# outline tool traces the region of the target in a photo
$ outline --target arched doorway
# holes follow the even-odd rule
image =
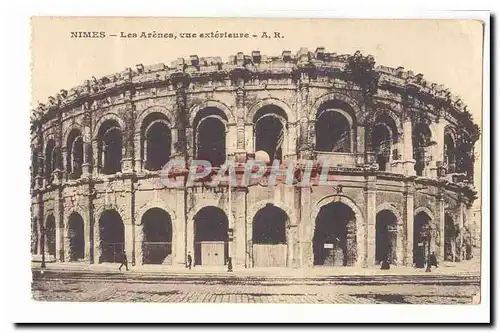
[[[316,122],[316,150],[324,152],[351,152],[351,134],[349,122],[343,114],[334,110],[324,110],[319,112],[318,111]]]
[[[108,210],[102,213],[99,223],[100,247],[101,252],[99,260],[100,263],[105,262],[117,263],[121,261],[123,250],[124,252],[124,226],[119,213],[114,210]]]
[[[202,110],[198,113],[194,120],[195,135],[194,142],[196,150],[196,158],[199,160],[209,161],[213,167],[219,167],[225,163],[226,159],[226,129],[227,119],[224,113],[220,109],[210,107]]]
[[[253,220],[252,235],[252,255],[254,267],[287,267],[287,234],[286,229],[289,218],[283,210],[271,204],[267,204],[264,208],[260,209],[256,214]]]
[[[379,171],[384,171],[388,170],[390,159],[391,151],[392,137],[390,129],[386,124],[380,123],[376,124],[372,131],[371,136],[371,149],[376,155],[376,162],[378,166]]]
[[[385,260],[392,264],[396,263],[397,218],[390,210],[383,210],[378,212],[376,218],[376,262],[378,265],[381,261]]]
[[[69,134],[66,146],[67,151],[66,152],[66,171],[69,179],[77,179],[82,176],[83,153],[83,139],[81,133],[78,129],[73,129]]]
[[[255,151],[265,151],[268,155],[270,159],[269,164],[272,164],[274,160],[282,161],[283,157],[285,134],[287,123],[287,116],[284,110],[275,105],[266,105],[257,111],[254,117]]]
[[[325,205],[321,208],[316,218],[313,240],[314,265],[337,266],[351,266],[355,264],[357,255],[356,240],[356,218],[354,213],[350,207],[343,203],[338,202],[334,202]]]
[[[70,215],[68,225],[68,230],[70,261],[79,261],[84,259],[85,250],[84,229],[84,222],[82,217],[77,213],[75,212]]]
[[[413,262],[417,268],[424,268],[426,259],[430,253],[431,231],[431,219],[428,214],[422,211],[414,217],[414,231],[413,235],[414,239],[413,244]]]
[[[424,176],[424,171],[430,158],[430,152],[429,148],[434,144],[431,140],[432,135],[430,129],[428,125],[424,123],[418,123],[414,126],[412,134],[413,156],[415,163],[414,167],[417,176]]]
[[[48,254],[55,257],[56,255],[56,229],[55,218],[53,214],[51,214],[47,217],[46,224],[46,233],[45,231],[46,239],[47,249]]]
[[[141,222],[143,229],[143,239],[142,248],[143,264],[172,264],[172,223],[170,215],[162,209],[158,208],[150,208],[143,216]]]
[[[195,265],[221,266],[226,264],[229,255],[228,246],[228,219],[224,211],[217,207],[213,206],[209,206],[201,209],[194,217],[195,231],[194,239],[195,241],[195,254],[194,252]]]
[[[120,126],[116,120],[108,120],[103,123],[99,130],[98,137],[98,163],[101,168],[101,172],[104,174],[114,174],[121,171],[123,140]]]
[[[444,248],[444,261],[454,261],[456,254],[456,236],[457,234],[455,225],[453,219],[449,214],[445,214],[445,222],[444,233],[445,231],[444,240],[445,241]]]
[[[141,158],[145,161],[144,168],[147,170],[155,171],[159,170],[169,161],[171,153],[171,143],[172,145],[171,133],[166,116],[160,113],[156,112],[149,115],[143,122],[141,129]]]

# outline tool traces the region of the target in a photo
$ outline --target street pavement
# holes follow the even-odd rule
[[[181,267],[137,268],[128,272],[119,272],[116,265],[86,265],[50,264],[43,270],[33,264],[33,299],[40,301],[113,302],[157,302],[180,303],[264,303],[367,304],[379,303],[410,304],[471,304],[480,290],[479,272],[472,262],[450,263],[446,266],[435,269],[430,273],[412,268],[404,267],[392,269],[389,272],[374,268],[369,268],[353,270],[348,268],[296,270],[292,269],[246,269],[229,273],[220,268],[198,267],[190,271]]]

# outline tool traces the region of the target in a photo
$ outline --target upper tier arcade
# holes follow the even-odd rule
[[[280,56],[266,56],[255,50],[250,56],[240,52],[224,61],[219,57],[200,57],[193,55],[188,59],[180,58],[169,66],[162,63],[149,66],[139,64],[122,72],[88,80],[82,85],[61,92],[33,110],[31,121],[34,176],[51,179],[53,173],[62,180],[119,173],[141,173],[158,170],[171,157],[205,158],[220,166],[229,158],[240,162],[252,157],[256,151],[263,150],[282,161],[290,159],[313,159],[322,163],[326,161],[342,172],[374,170],[387,174],[445,179],[450,182],[472,187],[474,156],[473,147],[479,136],[479,129],[462,100],[440,85],[426,81],[422,74],[416,74],[401,67],[375,66],[374,58],[357,52],[353,55],[339,55],[318,47],[313,53],[303,48],[295,54],[284,50]],[[160,152],[165,145],[169,148]]]

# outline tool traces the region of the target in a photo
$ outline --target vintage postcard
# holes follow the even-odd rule
[[[30,122],[31,166],[31,246],[32,298],[38,302],[256,303],[385,304],[480,304],[481,300],[481,154],[483,103],[483,22],[477,20],[403,19],[289,19],[117,17],[32,17],[31,22],[32,110]]]

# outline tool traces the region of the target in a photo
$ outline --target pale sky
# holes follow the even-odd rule
[[[98,77],[122,71],[137,64],[149,65],[162,62],[168,65],[179,57],[189,58],[193,53],[201,57],[219,56],[225,61],[232,55],[242,51],[249,56],[253,50],[260,50],[262,55],[279,56],[284,49],[295,53],[303,46],[313,51],[319,46],[325,47],[327,52],[335,52],[339,54],[352,54],[357,50],[374,56],[377,64],[393,67],[402,66],[417,73],[422,73],[427,81],[442,84],[461,98],[471,111],[476,122],[480,125],[482,101],[482,41],[483,27],[479,21],[465,20],[438,20],[302,19],[223,19],[219,18],[201,19],[159,18],[34,18],[32,22],[33,29],[32,48],[33,59],[32,64],[33,74],[32,78],[33,102],[46,102],[48,96],[54,95],[62,89],[68,90],[93,76]],[[255,38],[244,40],[220,39],[122,39],[114,36],[101,39],[70,39],[70,31],[104,31],[109,34],[119,34],[123,32],[171,32],[175,34],[183,32],[246,32],[259,35],[264,31],[270,33],[277,31],[285,38],[267,39]]]

